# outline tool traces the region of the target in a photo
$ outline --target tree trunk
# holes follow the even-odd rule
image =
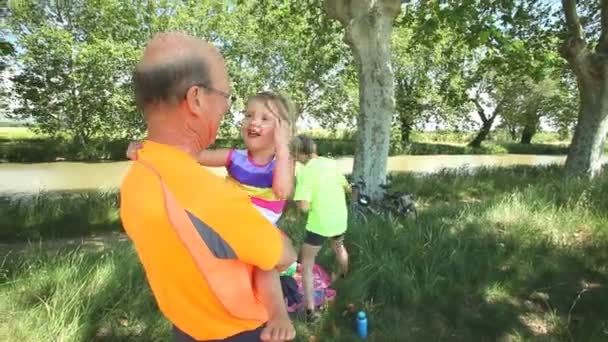
[[[353,176],[355,180],[361,179],[365,181],[368,194],[374,199],[378,199],[382,193],[380,185],[386,181],[386,170],[389,147],[391,121],[394,111],[394,75],[391,65],[390,42],[393,22],[400,10],[400,0],[395,0],[325,0],[325,7],[330,16],[339,20],[345,29],[345,41],[351,49],[358,73],[360,114],[358,118],[357,146],[354,159]]]
[[[580,176],[593,177],[600,173],[602,165],[601,162],[606,136],[608,132],[608,85],[604,78],[601,83],[590,80],[579,80],[580,105],[578,121],[570,147],[566,163],[566,173],[570,176]]]
[[[404,146],[405,145],[409,144],[411,138],[411,134],[413,127],[413,123],[411,119],[408,115],[402,114],[403,115],[399,115],[399,120],[401,135],[401,142]]]
[[[488,136],[490,132],[496,118],[501,112],[504,105],[505,98],[498,102],[491,116],[488,117],[485,110],[479,101],[479,98],[471,99],[477,108],[477,112],[482,122],[482,126],[476,137],[467,145],[474,148],[480,148],[481,144]]]
[[[539,119],[537,116],[535,121],[527,121],[522,132],[520,143],[523,144],[531,144],[531,141],[533,137],[537,132],[538,123]]]
[[[509,133],[511,138],[511,140],[516,141],[517,139],[517,126],[515,125],[509,125],[508,128]]]
[[[562,0],[568,34],[561,49],[562,56],[567,60],[577,79],[580,100],[578,120],[565,165],[566,175],[592,178],[599,174],[602,168],[601,160],[608,127],[608,0],[601,0],[600,9],[601,18],[600,22],[601,33],[599,41],[595,46],[595,51],[591,50],[584,36],[584,32],[577,13],[577,5],[575,0]]]
[[[529,107],[525,113],[525,123],[520,142],[522,144],[530,144],[533,137],[537,132],[540,122],[540,116],[539,111],[542,99],[539,97],[534,100]]]
[[[469,144],[470,147],[477,148],[481,147],[481,143],[486,139],[490,132],[495,118],[493,117],[487,121],[483,122],[482,126],[480,130],[476,136]]]

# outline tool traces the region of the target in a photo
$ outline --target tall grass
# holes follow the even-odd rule
[[[349,277],[336,283],[339,298],[326,312],[320,324],[311,327],[298,322],[299,341],[307,341],[312,334],[320,341],[354,341],[354,318],[343,312],[350,302],[369,311],[370,341],[529,341],[605,341],[608,337],[608,198],[608,173],[595,180],[565,180],[560,167],[515,167],[506,169],[480,169],[473,173],[457,170],[424,176],[393,174],[395,188],[416,192],[421,210],[419,220],[396,218],[372,218],[366,226],[351,221],[346,242],[353,263]],[[117,243],[100,252],[84,249],[51,253],[42,248],[15,258],[7,258],[0,273],[0,312],[9,314],[0,315],[0,340],[17,341],[166,341],[170,335],[169,327],[156,309],[135,254],[128,243]],[[282,221],[285,228],[298,244],[303,236],[303,217]],[[325,247],[318,262],[332,269],[332,256]]]
[[[118,193],[114,191],[103,192],[99,191],[79,191],[77,192],[43,192],[30,196],[0,197],[0,240],[4,241],[17,240],[31,240],[76,236],[98,231],[120,231],[118,208]]]
[[[30,129],[26,127],[0,126],[0,141],[5,140],[22,140],[39,138],[43,137],[35,133]]]
[[[0,319],[0,341],[168,341],[170,334],[168,324],[159,314],[145,281],[143,271],[131,246],[126,243],[117,243],[101,252],[83,250],[63,251],[47,254],[45,250],[33,250],[30,258],[10,265],[4,271],[4,276],[0,280],[0,310],[3,314]]]

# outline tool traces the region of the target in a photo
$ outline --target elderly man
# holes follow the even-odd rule
[[[196,154],[214,142],[220,121],[231,105],[229,82],[225,62],[216,48],[201,40],[179,33],[164,33],[156,36],[149,42],[133,77],[137,101],[144,114],[149,134],[121,186],[121,216],[125,230],[133,242],[160,310],[172,322],[177,341],[280,341],[294,339],[295,333],[286,312],[277,276],[268,284],[254,283],[259,273],[284,269],[296,260],[296,255],[290,241],[256,211],[245,194],[199,165],[195,158]],[[257,292],[254,288],[265,288],[269,290]]]

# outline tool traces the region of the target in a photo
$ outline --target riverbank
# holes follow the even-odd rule
[[[0,129],[0,162],[9,163],[31,163],[65,161],[125,161],[125,151],[128,144],[128,140],[92,140],[87,146],[73,145],[66,141],[37,135],[22,127]],[[494,139],[490,139],[477,149],[466,145],[473,133],[433,132],[416,132],[412,136],[412,142],[404,144],[395,141],[391,142],[390,155],[424,155],[499,154],[520,154],[563,155],[568,153],[568,141],[560,140],[557,134],[545,133],[539,135],[534,144],[520,144],[507,140],[503,134],[495,133]],[[355,141],[351,134],[329,134],[325,132],[314,131],[309,133],[314,136],[321,154],[336,157],[355,155]],[[219,138],[213,148],[243,148],[241,139],[235,138]]]
[[[78,162],[35,163],[31,164],[13,163],[0,164],[0,178],[4,180],[0,185],[0,194],[23,193],[35,194],[41,192],[89,191],[94,190],[114,190],[119,186],[130,164],[128,161],[118,162],[86,163]],[[445,169],[487,167],[500,167],[516,165],[538,165],[559,164],[564,162],[566,156],[522,155],[446,155],[420,156],[402,155],[389,157],[387,163],[388,172],[396,172],[405,171],[419,173],[428,173],[437,172]],[[336,160],[341,171],[346,174],[352,172],[353,162],[353,157],[338,157]],[[225,168],[209,168],[212,172],[220,176],[225,176]]]
[[[421,209],[418,223],[408,219],[388,221],[372,219],[368,225],[350,224],[346,242],[352,258],[352,272],[348,278],[336,284],[338,300],[324,315],[320,324],[312,327],[298,322],[298,341],[308,341],[313,334],[320,341],[354,341],[353,318],[342,314],[349,303],[367,309],[370,319],[370,341],[432,341],[443,340],[466,341],[522,341],[526,340],[577,341],[601,341],[607,339],[608,295],[608,230],[608,173],[593,181],[564,179],[561,168],[553,166],[482,169],[471,175],[455,169],[427,175],[399,174],[394,177],[395,188],[415,192]],[[104,248],[68,248],[53,251],[35,243],[25,251],[3,259],[0,275],[0,312],[6,313],[0,320],[0,340],[19,341],[65,340],[70,341],[166,341],[171,337],[169,326],[155,306],[136,255],[128,241],[108,241]],[[87,210],[72,204],[60,209],[52,204],[21,212],[24,216],[43,215],[41,209],[68,214],[67,208],[90,213],[78,219],[76,214],[64,221],[87,227],[90,217],[114,217],[116,203],[113,197],[103,197],[108,206],[85,197]],[[301,216],[294,221],[286,220],[284,227],[299,245],[302,237],[302,220]],[[318,259],[321,264],[329,266],[332,256],[326,248]],[[49,224],[46,229],[63,230],[58,223]],[[120,229],[118,224],[109,231]]]

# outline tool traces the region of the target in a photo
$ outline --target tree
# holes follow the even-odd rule
[[[25,0],[14,5],[9,17],[12,31],[23,51],[18,55],[22,72],[16,79],[19,84],[18,93],[28,103],[16,111],[19,118],[34,118],[38,127],[48,133],[66,136],[75,140],[88,140],[91,131],[95,131],[96,138],[104,139],[131,136],[142,131],[143,124],[126,87],[137,55],[151,36],[160,31],[171,30],[184,31],[207,40],[219,47],[226,58],[233,83],[233,92],[240,99],[235,106],[236,110],[223,121],[221,133],[228,135],[237,134],[233,118],[247,97],[262,90],[278,91],[289,94],[305,114],[316,118],[325,126],[350,121],[356,109],[353,93],[355,89],[354,69],[344,57],[346,48],[342,42],[339,24],[324,16],[320,1],[267,1],[263,7],[253,0],[228,2],[221,0],[171,2],[167,1],[134,2],[121,0],[59,1],[44,2]],[[107,59],[102,53],[94,58],[89,51],[100,51],[96,46],[109,46]],[[41,80],[61,82],[48,91]],[[52,70],[45,70],[44,59],[57,63]],[[81,54],[90,59],[86,68],[80,68]],[[92,122],[112,123],[104,126],[83,127]],[[107,106],[120,103],[123,114],[117,117],[118,108]],[[79,113],[88,113],[87,120],[82,120]],[[279,35],[271,35],[278,27],[282,28]],[[97,92],[83,91],[99,87]],[[83,77],[62,77],[66,75],[78,75]],[[107,83],[110,77],[117,81]],[[134,60],[122,58],[130,55]]]
[[[553,97],[546,102],[547,119],[552,126],[557,129],[561,139],[571,139],[577,121],[579,102],[576,80],[574,76],[566,66],[560,76],[557,89]]]
[[[505,105],[513,95],[512,90],[515,82],[505,77],[498,76],[493,73],[486,73],[476,84],[476,86],[471,95],[470,100],[475,106],[475,111],[481,121],[481,128],[475,137],[468,145],[475,148],[480,148],[482,142],[487,138],[497,118],[501,115],[505,108]]]
[[[359,104],[360,112],[357,122],[357,147],[354,161],[353,174],[355,179],[362,179],[366,182],[371,198],[377,198],[382,194],[380,185],[386,181],[386,169],[389,147],[391,119],[394,113],[394,77],[391,65],[390,43],[393,24],[401,9],[401,0],[324,0],[324,6],[328,15],[339,22],[344,27],[344,40],[350,48],[353,54],[359,82]]]
[[[433,37],[433,44],[420,44],[419,29],[418,25],[423,25],[424,21],[418,20],[416,11],[408,4],[398,18],[392,39],[392,62],[395,75],[395,98],[396,121],[402,146],[409,143],[412,130],[417,126],[431,121],[440,122],[450,121],[453,112],[447,108],[441,88],[441,83],[452,77],[452,61],[453,52],[460,38],[454,35],[449,28],[445,28]]]
[[[356,106],[353,100],[353,91],[356,81],[350,58],[345,58],[347,49],[342,42],[339,25],[325,16],[319,1],[267,1],[265,6],[260,6],[257,1],[244,1],[235,7],[234,11],[227,20],[234,20],[234,25],[225,25],[222,36],[233,42],[224,52],[231,63],[231,71],[235,86],[249,88],[248,94],[267,88],[273,90],[281,90],[293,99],[302,113],[317,120],[323,127],[331,127],[339,123],[348,122],[353,116]],[[281,27],[280,35],[268,35],[278,27]]]
[[[76,1],[72,2],[54,1],[45,2],[23,1],[14,4],[8,17],[9,25],[21,49],[17,57],[19,73],[13,77],[15,92],[21,99],[21,105],[14,109],[13,116],[19,119],[34,119],[34,129],[55,137],[65,138],[77,145],[92,148],[89,143],[94,139],[104,140],[128,137],[143,130],[143,120],[136,110],[131,91],[130,77],[145,37],[136,35],[140,31],[132,28],[142,26],[136,15],[137,10],[129,10],[128,3],[119,1],[91,2]]]
[[[506,103],[502,114],[504,125],[508,127],[514,135],[520,134],[520,144],[530,144],[532,139],[538,130],[540,125],[541,118],[550,116],[552,111],[556,110],[555,104],[561,100],[557,98],[559,94],[559,82],[551,78],[547,78],[538,82],[529,77],[525,77],[520,80],[517,86],[511,88],[512,94]]]
[[[588,2],[583,2],[583,5],[587,5],[588,14],[585,18],[588,25],[597,27],[599,22],[599,39],[592,36],[586,37],[585,30],[577,9],[577,0],[562,0],[566,29],[566,34],[561,51],[563,57],[567,60],[577,79],[580,104],[577,124],[566,161],[566,173],[571,176],[595,177],[601,170],[601,159],[608,129],[608,0]]]
[[[495,95],[508,96],[504,89],[498,89],[512,83],[504,77],[509,76],[514,81],[527,75],[537,80],[543,80],[546,66],[552,62],[553,58],[550,52],[552,48],[550,8],[546,1],[536,0],[518,0],[512,1],[488,0],[486,1],[464,1],[458,2],[436,1],[424,2],[427,6],[418,6],[419,15],[424,21],[420,26],[419,43],[424,44],[433,44],[447,31],[457,37],[446,50],[446,66],[451,69],[450,76],[443,81],[443,91],[450,106],[456,108],[466,106],[468,102],[473,104],[481,122],[478,133],[470,143],[471,146],[479,146],[488,135],[499,116],[503,106],[497,106],[502,102],[502,98],[495,98]],[[489,99],[492,103],[481,106],[476,97]],[[498,113],[492,110],[488,111],[489,107],[498,108]],[[477,92],[483,87],[487,94]],[[464,114],[468,116],[468,111],[460,111]]]
[[[75,44],[70,34],[63,30],[44,27],[39,29],[35,29],[21,42],[25,51],[21,57],[23,67],[21,73],[13,78],[16,93],[22,96],[23,104],[15,109],[15,116],[21,119],[33,118],[36,123],[35,129],[53,136],[65,136],[81,146],[87,146],[94,137],[102,137],[115,136],[124,129],[125,115],[136,115],[131,96],[128,75],[125,70],[133,67],[137,56],[132,50],[115,42],[103,42]]]

